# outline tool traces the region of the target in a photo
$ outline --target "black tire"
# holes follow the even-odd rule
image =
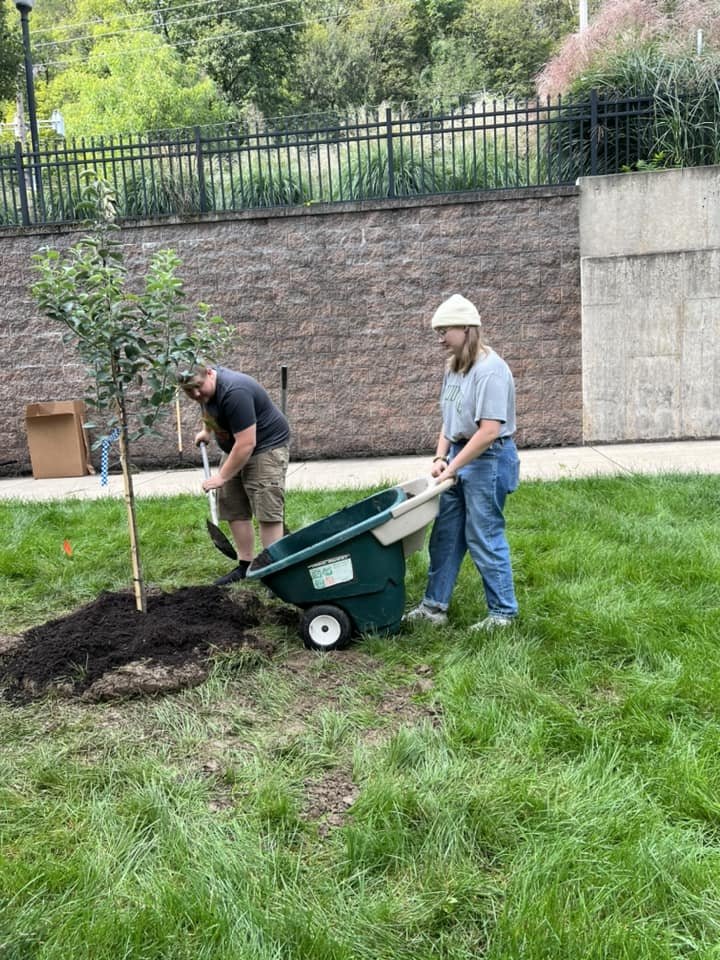
[[[301,633],[305,647],[309,649],[323,651],[342,649],[348,646],[352,637],[352,622],[345,610],[330,604],[313,606],[304,612],[301,621]]]

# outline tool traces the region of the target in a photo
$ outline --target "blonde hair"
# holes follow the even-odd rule
[[[470,326],[466,328],[465,342],[459,356],[452,355],[448,361],[448,370],[455,373],[467,374],[476,361],[488,354],[490,347],[482,341],[480,334],[480,328],[477,326]]]

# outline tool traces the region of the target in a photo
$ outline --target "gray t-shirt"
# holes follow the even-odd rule
[[[502,424],[499,437],[507,437],[514,434],[516,427],[515,404],[515,386],[511,371],[503,359],[490,348],[487,355],[477,360],[466,375],[446,371],[442,386],[440,402],[443,420],[443,433],[452,443],[467,440],[477,431],[479,421],[484,419],[497,420]]]

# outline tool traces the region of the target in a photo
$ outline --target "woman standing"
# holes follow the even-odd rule
[[[435,624],[446,624],[448,606],[464,555],[468,551],[482,579],[489,615],[474,626],[475,630],[509,626],[518,613],[503,511],[507,494],[518,488],[519,461],[513,437],[515,429],[515,389],[512,373],[504,360],[480,339],[481,318],[474,304],[457,293],[441,304],[432,318],[432,326],[449,356],[441,392],[442,427],[431,472],[439,482],[454,477],[457,483],[442,495],[429,546],[430,558],[427,587],[421,604],[407,614],[405,620],[426,620]]]

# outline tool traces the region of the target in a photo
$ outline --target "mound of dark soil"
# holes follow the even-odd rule
[[[148,596],[146,614],[137,612],[133,594],[104,592],[92,603],[67,616],[30,629],[0,656],[0,677],[7,699],[26,701],[38,698],[52,690],[66,696],[79,696],[86,700],[99,700],[175,690],[201,682],[207,675],[214,653],[249,648],[269,657],[274,651],[274,644],[253,629],[266,624],[297,624],[297,614],[292,608],[266,605],[254,591],[227,591],[215,586],[198,586]]]

